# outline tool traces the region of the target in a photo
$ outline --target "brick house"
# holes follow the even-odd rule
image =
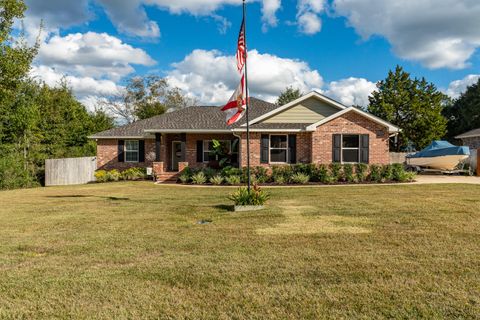
[[[316,92],[312,92],[281,107],[258,99],[250,98],[250,158],[251,166],[268,166],[280,164],[307,163],[328,164],[333,162],[350,163],[389,164],[389,138],[399,133],[399,128],[357,108],[345,106]],[[216,162],[211,153],[213,147],[212,140],[218,140],[228,152],[232,166],[246,167],[247,159],[246,121],[245,117],[232,126],[227,126],[224,113],[217,107],[201,107],[195,106],[168,113],[95,134],[91,138],[97,140],[97,169],[117,169],[121,170],[131,167],[152,167],[156,177],[161,181],[172,179],[185,167],[204,167]]]
[[[471,149],[480,149],[480,128],[479,128],[464,133],[455,137],[457,139],[461,140],[464,146],[468,146]]]

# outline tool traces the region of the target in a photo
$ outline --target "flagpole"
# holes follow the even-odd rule
[[[246,113],[247,135],[247,171],[248,191],[250,192],[251,187],[250,164],[250,141],[249,118],[249,97],[248,86],[247,63],[247,43],[246,30],[247,26],[246,21],[246,4],[245,0],[243,0],[243,13],[244,29],[245,49],[244,53],[245,69],[245,77],[246,99]]]

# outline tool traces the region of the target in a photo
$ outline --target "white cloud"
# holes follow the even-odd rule
[[[476,74],[470,74],[463,78],[464,79],[452,81],[449,85],[447,90],[444,92],[448,95],[453,98],[458,98],[461,94],[462,93],[466,91],[467,87],[472,85],[476,83],[480,79],[480,75]]]
[[[197,98],[202,104],[221,104],[227,101],[239,81],[239,77],[235,67],[235,57],[223,55],[218,51],[194,50],[181,61],[173,65],[173,70],[168,73],[168,79],[173,86],[178,86],[192,97]],[[275,101],[279,93],[288,86],[292,86],[308,92],[313,89],[319,90],[323,85],[323,80],[318,71],[311,69],[307,63],[299,60],[283,58],[268,54],[262,54],[253,49],[249,54],[249,86],[251,95],[269,101]]]
[[[425,66],[431,68],[443,68],[460,69],[469,66],[468,60],[480,45],[480,2],[476,0],[418,0],[414,1],[396,0],[333,0],[333,11],[338,15],[347,17],[348,22],[365,40],[374,35],[384,36],[392,45],[394,52],[402,58],[421,62]]]
[[[280,9],[281,5],[281,0],[263,0],[262,14],[263,14],[262,18],[263,24],[262,29],[265,33],[267,31],[268,27],[273,27],[277,26],[278,22],[278,20],[276,16],[276,12]]]
[[[323,92],[328,96],[338,101],[347,106],[367,106],[369,103],[368,97],[372,92],[377,90],[376,84],[365,79],[361,78],[350,77],[350,78],[330,82],[327,89]]]
[[[297,9],[297,22],[299,31],[305,34],[311,35],[320,32],[322,24],[320,19],[319,14],[324,11],[325,7],[325,0],[298,0]]]
[[[136,48],[124,43],[119,39],[104,33],[101,34],[92,32],[83,34],[79,33],[74,34],[70,34],[64,37],[58,36],[54,36],[41,46],[37,60],[40,64],[50,66],[61,72],[69,72],[77,75],[98,78],[104,77],[115,80],[118,80],[134,71],[133,65],[153,66],[155,62],[146,52],[141,49]]]

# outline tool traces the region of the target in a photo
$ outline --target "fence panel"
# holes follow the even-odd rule
[[[81,158],[50,159],[46,159],[45,170],[45,185],[48,186],[71,185],[84,184],[95,181],[94,175],[96,168],[96,157],[85,157]]]
[[[406,161],[406,155],[409,153],[394,152],[390,152],[390,164],[403,163]]]

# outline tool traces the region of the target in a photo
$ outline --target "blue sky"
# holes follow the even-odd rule
[[[377,0],[261,0],[248,3],[248,47],[252,52],[250,62],[251,92],[270,101],[285,87],[291,85],[305,91],[318,90],[347,104],[366,104],[368,95],[375,88],[374,84],[385,77],[388,71],[398,64],[417,77],[424,77],[452,96],[456,96],[478,78],[480,63],[479,47],[480,43],[480,2],[469,0],[419,0],[410,2],[402,0],[381,1]],[[80,99],[91,107],[104,97],[120,93],[126,78],[139,74],[152,73],[167,77],[173,86],[178,86],[201,103],[210,104],[221,104],[233,90],[237,80],[233,59],[241,16],[241,1],[227,0],[178,0],[174,2],[165,0],[41,0],[26,0],[29,7],[25,24],[29,33],[34,35],[40,19],[45,23],[41,49],[32,73],[53,85],[64,75]]]

